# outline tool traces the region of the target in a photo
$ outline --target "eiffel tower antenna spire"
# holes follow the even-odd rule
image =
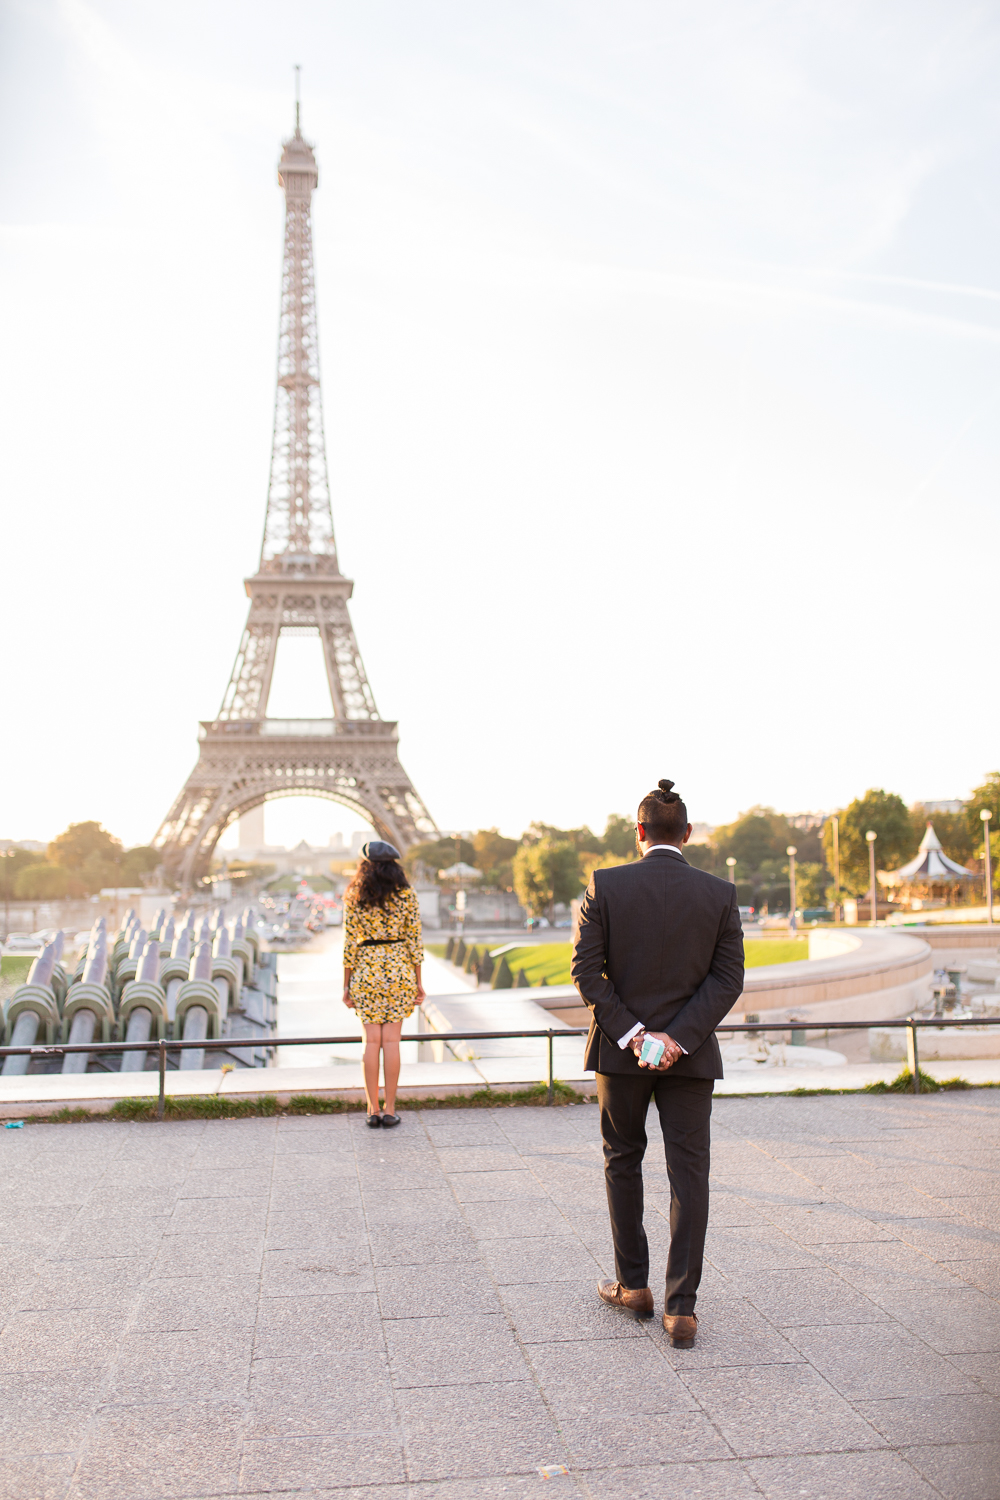
[[[277,174],[285,196],[285,224],[273,441],[263,538],[257,574],[244,582],[251,601],[247,623],[217,718],[202,725],[198,763],[153,841],[162,850],[164,873],[188,889],[207,873],[213,849],[229,822],[271,797],[306,793],[334,799],[362,814],[382,836],[403,849],[437,829],[398,760],[396,724],[380,719],[347,610],[354,584],[341,573],[335,543],[323,424],[310,201],[320,179],[315,154],[300,130],[299,68],[296,64],[296,129],[284,143]],[[266,717],[278,640],[281,634],[320,635],[334,719],[279,721]]]

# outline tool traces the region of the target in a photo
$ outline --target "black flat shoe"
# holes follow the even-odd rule
[[[383,1122],[383,1116],[376,1114],[368,1114],[366,1120],[367,1128],[377,1128],[381,1126]]]
[[[396,1114],[383,1113],[381,1117],[381,1121],[383,1128],[391,1128],[401,1124],[401,1117]]]

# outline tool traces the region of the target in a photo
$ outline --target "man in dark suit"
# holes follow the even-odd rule
[[[599,1283],[601,1299],[641,1317],[653,1316],[648,1246],[643,1224],[642,1162],[647,1143],[645,1126],[650,1098],[655,1096],[663,1137],[671,1192],[670,1239],[663,1324],[675,1347],[691,1347],[697,1326],[694,1308],[701,1276],[709,1207],[710,1120],[714,1079],[724,1076],[715,1031],[742,992],[744,969],[743,940],[735,885],[688,865],[681,851],[692,832],[685,805],[666,779],[639,804],[637,819],[638,862],[595,871],[583,901],[572,961],[572,977],[582,998],[593,1012],[584,1061],[596,1074],[617,1280]],[[638,1059],[646,1036],[664,1043],[664,1055],[655,1069]]]

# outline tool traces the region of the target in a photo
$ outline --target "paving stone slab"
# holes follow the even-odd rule
[[[264,1253],[264,1233],[260,1230],[253,1233],[228,1234],[224,1233],[202,1234],[192,1233],[161,1237],[150,1275],[153,1280],[197,1276],[251,1276],[259,1273]]]
[[[564,1417],[560,1419],[560,1432],[569,1454],[572,1466],[581,1470],[606,1469],[621,1461],[624,1451],[634,1451],[637,1457],[645,1459],[652,1453],[668,1455],[677,1462],[700,1463],[733,1458],[733,1450],[720,1434],[717,1425],[699,1411],[653,1413],[641,1412],[629,1413],[627,1431],[623,1433],[622,1414],[580,1418]],[[673,1465],[661,1471],[661,1477],[670,1482]]]
[[[34,1277],[21,1293],[20,1310],[103,1308],[114,1314],[130,1303],[139,1289],[148,1281],[153,1261],[134,1258],[119,1258],[72,1261],[49,1258],[37,1262]]]
[[[673,1455],[667,1454],[661,1464],[649,1464],[649,1453],[642,1455],[642,1462],[627,1467],[619,1451],[617,1465],[605,1468],[594,1467],[584,1473],[588,1497],[597,1497],[601,1500],[752,1500],[759,1500],[760,1493],[741,1461],[730,1458],[690,1463],[671,1461]],[[549,1488],[557,1497],[562,1492],[550,1484]],[[543,1500],[550,1500],[547,1492]]]
[[[106,1365],[116,1357],[125,1328],[125,1315],[102,1309],[85,1308],[65,1310],[22,1311],[7,1319],[0,1335],[0,1373],[5,1375],[23,1371],[50,1371],[80,1369]]]
[[[374,1273],[367,1252],[353,1245],[347,1249],[336,1246],[318,1249],[278,1250],[264,1252],[261,1271],[261,1291],[268,1296],[298,1296],[307,1298],[320,1295],[354,1295],[373,1291],[375,1287]]]
[[[448,1146],[438,1145],[436,1154],[442,1171],[449,1176],[454,1173],[479,1172],[503,1170],[519,1170],[524,1164],[520,1155],[512,1146],[491,1145]]]
[[[868,1296],[876,1296],[887,1290],[909,1291],[936,1288],[960,1290],[964,1285],[961,1277],[946,1264],[938,1262],[914,1247],[900,1242],[870,1242],[843,1246],[815,1246],[815,1262],[827,1265],[846,1281]]]
[[[160,1348],[160,1336],[150,1337],[148,1351],[145,1355],[119,1359],[110,1372],[108,1384],[108,1400],[119,1406],[157,1404],[194,1401],[228,1401],[243,1403],[247,1395],[249,1375],[249,1355],[238,1355],[228,1351],[210,1352],[192,1360],[182,1351]],[[165,1336],[173,1340],[179,1336]]]
[[[75,1453],[48,1452],[0,1457],[0,1494],[7,1500],[62,1500],[68,1490],[75,1464]]]
[[[497,1202],[521,1198],[544,1198],[548,1196],[545,1188],[533,1173],[525,1169],[506,1171],[472,1172],[451,1173],[449,1180],[451,1187],[460,1203]]]
[[[975,1225],[960,1217],[950,1218],[937,1217],[922,1220],[910,1219],[898,1222],[894,1227],[898,1239],[938,1261],[951,1262],[965,1259],[970,1260],[993,1259],[1000,1253],[1000,1229]]]
[[[480,1110],[462,1110],[432,1111],[420,1111],[420,1123],[429,1141],[437,1147],[483,1146],[502,1150],[511,1148],[511,1142],[500,1127],[492,1112]]]
[[[410,1267],[379,1267],[375,1273],[382,1317],[387,1319],[412,1317],[417,1310],[424,1315],[464,1316],[469,1313],[500,1312],[501,1306],[496,1289],[476,1263],[442,1261],[434,1265]]]
[[[265,1253],[329,1250],[360,1265],[370,1261],[368,1228],[362,1208],[351,1208],[344,1213],[323,1209],[309,1209],[297,1214],[282,1210],[270,1214],[262,1237]]]
[[[104,1406],[94,1417],[70,1493],[73,1500],[103,1500],[109,1496],[199,1496],[207,1490],[235,1489],[238,1480],[244,1421],[242,1404],[227,1402],[149,1404],[142,1406]]]
[[[501,1313],[485,1314],[464,1313],[460,1320],[447,1316],[406,1318],[388,1321],[384,1325],[392,1381],[396,1389],[424,1386],[449,1386],[488,1382],[531,1381],[531,1372],[507,1320]]]
[[[768,1205],[763,1211],[766,1218],[786,1233],[799,1245],[839,1244],[895,1239],[892,1230],[861,1213],[848,1209],[841,1202],[828,1203],[824,1202],[806,1206],[784,1206]]]
[[[349,1419],[338,1436],[304,1436],[285,1438],[248,1437],[243,1445],[238,1492],[250,1494],[305,1491],[311,1496],[332,1486],[353,1488],[388,1481],[403,1484],[405,1474],[401,1442],[397,1430],[390,1424],[368,1432]]]
[[[536,1472],[524,1474],[506,1474],[495,1476],[478,1476],[473,1479],[432,1480],[412,1483],[407,1487],[406,1500],[591,1500],[591,1492],[585,1492],[572,1475],[559,1475],[557,1484]],[[341,1500],[340,1494],[336,1497],[331,1495],[321,1500]],[[402,1497],[394,1496],[390,1500],[402,1500]]]
[[[995,1500],[1000,1491],[1000,1443],[980,1443],[933,1447],[914,1447],[904,1450],[904,1456],[913,1468],[924,1477],[945,1500]]]
[[[134,1302],[133,1326],[148,1331],[180,1332],[254,1327],[256,1321],[260,1289],[259,1278],[246,1276],[214,1277],[200,1276],[169,1278],[147,1283],[138,1289]]]
[[[73,1204],[60,1204],[37,1207],[9,1207],[0,1215],[0,1246],[22,1251],[31,1248],[41,1251],[48,1249],[59,1242],[69,1227],[80,1218],[83,1208]]]
[[[528,1199],[523,1198],[496,1202],[478,1202],[465,1204],[464,1218],[474,1238],[478,1241],[515,1238],[538,1238],[549,1235],[560,1236],[565,1235],[572,1222],[568,1217],[547,1199]]]
[[[304,1298],[262,1297],[252,1344],[255,1358],[275,1358],[327,1356],[333,1358],[345,1353],[385,1352],[385,1338],[376,1295],[372,1292],[352,1295],[318,1295]]]
[[[708,1293],[698,1301],[698,1330],[694,1348],[687,1350],[672,1348],[657,1318],[651,1326],[663,1347],[666,1358],[679,1370],[688,1371],[699,1368],[796,1363],[803,1359],[802,1354],[757,1308],[743,1298],[732,1294]]]
[[[163,1230],[164,1237],[191,1234],[220,1234],[257,1236],[263,1234],[268,1220],[268,1203],[264,1200],[199,1199],[183,1198],[175,1201]]]
[[[1000,1221],[1000,1192],[992,1192],[954,1198],[942,1198],[938,1200],[948,1215],[958,1215],[969,1223],[988,1228],[995,1228]]]
[[[885,1308],[853,1286],[829,1267],[817,1266],[809,1269],[777,1271],[740,1277],[736,1283],[742,1296],[755,1307],[776,1327],[860,1324],[886,1321],[890,1315]]]
[[[788,1339],[828,1381],[847,1398],[857,1401],[890,1397],[974,1393],[976,1387],[954,1365],[913,1334],[892,1322],[870,1324],[861,1332],[855,1327],[790,1328],[787,1332]]]
[[[764,1215],[759,1205],[751,1202],[746,1196],[721,1188],[713,1188],[710,1194],[710,1210],[709,1225],[711,1229],[735,1228],[761,1225],[764,1221]],[[647,1194],[647,1202],[664,1216],[669,1217],[670,1200],[668,1194]]]
[[[369,1226],[420,1225],[447,1225],[464,1223],[461,1209],[451,1189],[442,1182],[439,1187],[432,1189],[384,1192],[367,1200],[364,1206],[365,1219]]]
[[[169,1216],[174,1212],[178,1201],[176,1187],[146,1186],[140,1183],[126,1186],[108,1184],[104,1180],[90,1193],[78,1213],[80,1220],[96,1219],[125,1210],[134,1216],[147,1215],[151,1217]]]
[[[574,1235],[553,1236],[535,1239],[525,1238],[480,1241],[479,1252],[498,1286],[551,1282],[561,1280],[594,1282],[605,1268]]]
[[[502,1287],[499,1295],[520,1339],[527,1344],[582,1340],[631,1339],[645,1337],[645,1325],[627,1313],[607,1306],[598,1297],[595,1283],[584,1285],[573,1281]]]
[[[425,1226],[399,1225],[388,1228],[372,1227],[369,1234],[369,1244],[373,1266],[384,1267],[431,1266],[441,1261],[462,1260],[475,1263],[480,1260],[479,1247],[467,1228],[459,1222],[439,1226],[432,1224]]]
[[[971,1287],[962,1290],[948,1289],[909,1291],[897,1289],[878,1295],[876,1300],[900,1323],[941,1354],[1000,1353],[1000,1302]]]
[[[756,1273],[778,1270],[806,1269],[817,1265],[817,1259],[811,1249],[803,1248],[790,1236],[775,1227],[763,1225],[744,1228],[710,1230],[706,1242],[706,1259],[725,1275]]]
[[[548,1410],[532,1382],[512,1382],[409,1389],[397,1392],[396,1400],[403,1432],[409,1476],[414,1480],[470,1478],[481,1475],[493,1477],[506,1472],[525,1474],[542,1465],[566,1461],[566,1449]]]
[[[329,1436],[372,1428],[386,1432],[392,1427],[394,1406],[387,1359],[383,1352],[339,1354],[334,1361],[323,1357],[301,1358],[294,1354],[284,1359],[255,1359],[250,1369],[247,1433],[254,1438],[274,1437]]]
[[[996,1301],[1000,1301],[1000,1257],[988,1260],[965,1260],[945,1263],[952,1272],[964,1282],[975,1287],[984,1292]]]
[[[354,1151],[324,1152],[284,1152],[275,1154],[271,1167],[273,1181],[279,1183],[294,1181],[309,1181],[321,1183],[332,1192],[336,1192],[342,1180],[350,1183],[356,1180],[359,1172],[373,1172],[379,1164],[377,1160],[359,1161]]]
[[[696,1412],[698,1403],[664,1357],[665,1337],[661,1337],[636,1343],[629,1341],[565,1341],[527,1346],[527,1355],[546,1400],[561,1422],[620,1419],[625,1411],[630,1421],[639,1414]]]
[[[983,1442],[997,1439],[1000,1432],[1000,1404],[994,1396],[962,1394],[949,1396],[905,1397],[855,1403],[858,1410],[896,1448],[907,1446]]]
[[[748,1461],[746,1467],[766,1500],[799,1500],[803,1495],[812,1500],[903,1500],[935,1500],[936,1492],[903,1457],[894,1453],[830,1453]]]
[[[361,1188],[356,1182],[352,1184],[342,1180],[335,1198],[322,1182],[300,1182],[274,1183],[269,1198],[269,1208],[271,1212],[329,1211],[334,1204],[337,1211],[352,1212],[362,1210]]]
[[[797,1453],[854,1450],[887,1447],[885,1439],[809,1364],[789,1364],[693,1371],[683,1377],[695,1399],[736,1454],[747,1457],[787,1455]]]
[[[967,1354],[950,1357],[949,1362],[957,1369],[977,1382],[980,1388],[995,1396],[1000,1396],[1000,1357],[994,1354]]]

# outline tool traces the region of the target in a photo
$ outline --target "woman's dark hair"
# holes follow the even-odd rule
[[[361,859],[344,896],[344,903],[360,907],[377,906],[384,909],[387,900],[398,890],[408,887],[409,883],[401,864],[396,860],[377,860]]]
[[[637,822],[643,824],[646,830],[648,842],[665,842],[679,839],[686,830],[688,822],[687,809],[679,794],[673,791],[674,782],[661,778],[656,789],[645,796],[640,803],[637,814]]]

